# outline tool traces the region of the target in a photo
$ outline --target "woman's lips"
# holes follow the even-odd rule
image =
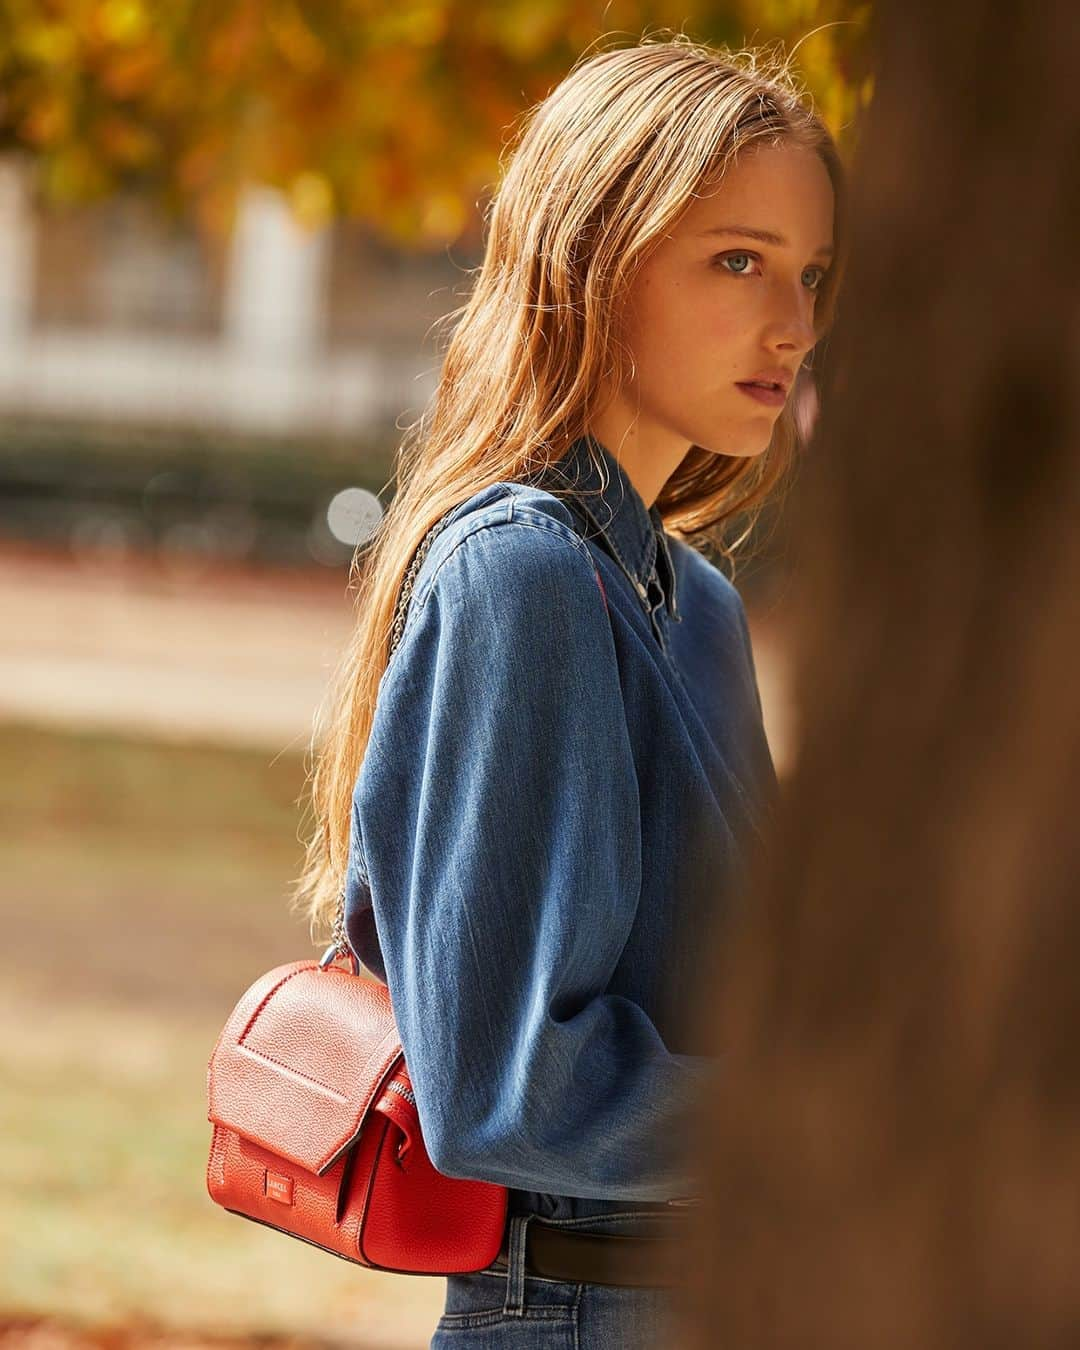
[[[737,387],[749,396],[761,403],[775,407],[783,406],[786,401],[786,395],[783,389],[779,388],[773,389],[751,384],[737,382]]]

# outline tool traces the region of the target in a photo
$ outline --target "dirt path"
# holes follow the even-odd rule
[[[332,660],[348,635],[351,617],[341,572],[275,571],[220,564],[190,575],[171,574],[149,560],[81,565],[54,554],[5,546],[0,552],[0,604],[7,619],[0,636],[0,717],[90,727],[120,727],[170,739],[204,738],[217,742],[282,748],[306,741]]]

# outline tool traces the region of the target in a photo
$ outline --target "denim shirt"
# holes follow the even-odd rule
[[[388,986],[428,1153],[435,1167],[448,1176],[490,1180],[512,1188],[511,1210],[580,1218],[693,1194],[698,1182],[684,1155],[688,1114],[720,1063],[696,1044],[686,1004],[714,929],[745,885],[746,842],[764,825],[777,786],[764,730],[744,608],[732,583],[697,551],[668,535],[607,447],[592,439],[607,472],[598,476],[584,437],[540,481],[574,488],[569,503],[537,482],[495,482],[455,508],[417,573],[402,637],[380,682],[370,739],[354,790],[346,890],[346,933],[359,961]]]

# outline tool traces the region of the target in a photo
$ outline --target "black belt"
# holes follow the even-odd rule
[[[656,1236],[590,1233],[550,1225],[534,1216],[525,1228],[525,1274],[571,1283],[594,1283],[606,1285],[675,1287],[686,1283],[686,1239],[683,1232]],[[508,1236],[504,1236],[503,1246],[493,1265],[506,1268],[508,1264]]]

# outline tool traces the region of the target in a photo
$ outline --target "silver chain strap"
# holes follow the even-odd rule
[[[435,537],[448,522],[448,511],[432,525],[421,541],[405,574],[398,597],[391,629],[387,661],[388,665],[402,637],[415,579]],[[349,946],[345,931],[345,887],[339,893],[335,918],[332,929],[332,944],[319,962],[322,967],[340,955],[355,960]]]

